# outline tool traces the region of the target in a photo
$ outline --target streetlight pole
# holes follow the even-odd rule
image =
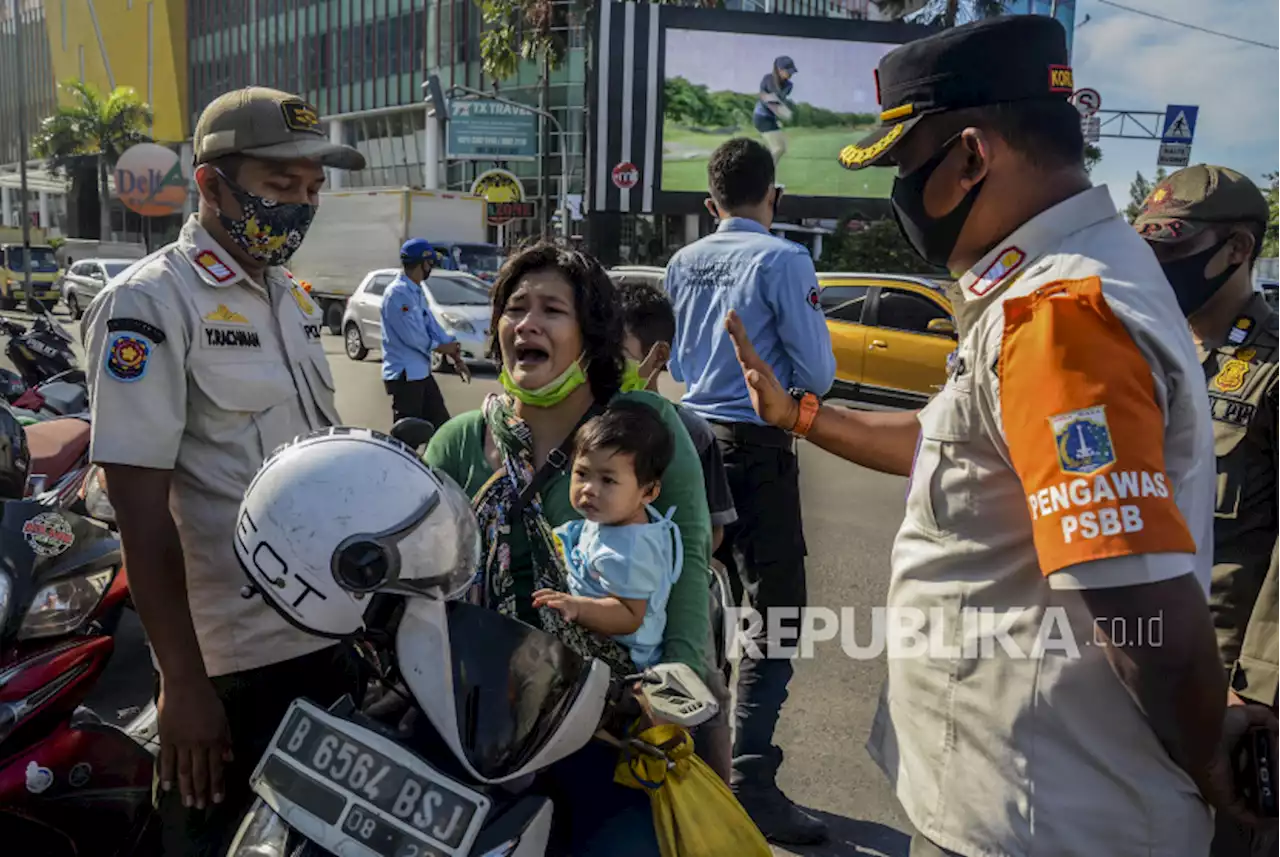
[[[449,91],[450,97],[455,91],[500,103],[544,117],[553,124],[561,142],[560,210],[561,234],[567,243],[571,234],[568,204],[568,163],[566,142],[562,126],[552,113],[527,105],[505,99],[482,91],[459,85],[453,85]]]
[[[26,115],[29,102],[25,79],[25,59],[18,0],[10,0],[16,41],[17,89],[19,102],[18,117],[18,127],[20,146],[21,221],[23,233],[24,293],[29,310],[34,308],[31,277],[32,259],[28,197],[27,159],[28,154],[27,119]]]

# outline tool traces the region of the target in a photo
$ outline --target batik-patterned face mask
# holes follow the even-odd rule
[[[219,210],[218,218],[233,240],[251,257],[268,266],[279,266],[285,264],[301,244],[314,217],[317,207],[306,203],[283,203],[253,194],[229,179],[221,170],[216,170],[241,207],[240,218],[231,218]]]

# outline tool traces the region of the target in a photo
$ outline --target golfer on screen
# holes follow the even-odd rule
[[[786,139],[780,125],[779,119],[786,121],[791,119],[793,107],[788,97],[793,89],[791,78],[798,72],[791,57],[781,55],[774,62],[772,71],[762,79],[758,99],[752,117],[754,126],[762,135],[773,156],[775,167],[786,152]]]

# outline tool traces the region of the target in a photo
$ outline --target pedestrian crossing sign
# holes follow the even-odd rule
[[[1176,143],[1189,144],[1193,142],[1194,133],[1198,115],[1198,106],[1180,105],[1169,105],[1166,109],[1161,139],[1163,143]]]

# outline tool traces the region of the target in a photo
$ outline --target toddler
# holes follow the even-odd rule
[[[569,576],[569,593],[545,589],[533,593],[534,605],[555,608],[565,619],[614,638],[628,648],[637,669],[660,663],[668,597],[682,569],[683,550],[678,528],[670,518],[674,508],[662,516],[651,505],[661,491],[661,476],[674,456],[674,440],[656,411],[642,402],[619,401],[581,427],[575,440],[570,489],[571,504],[584,517],[556,528],[555,533],[563,549]]]

